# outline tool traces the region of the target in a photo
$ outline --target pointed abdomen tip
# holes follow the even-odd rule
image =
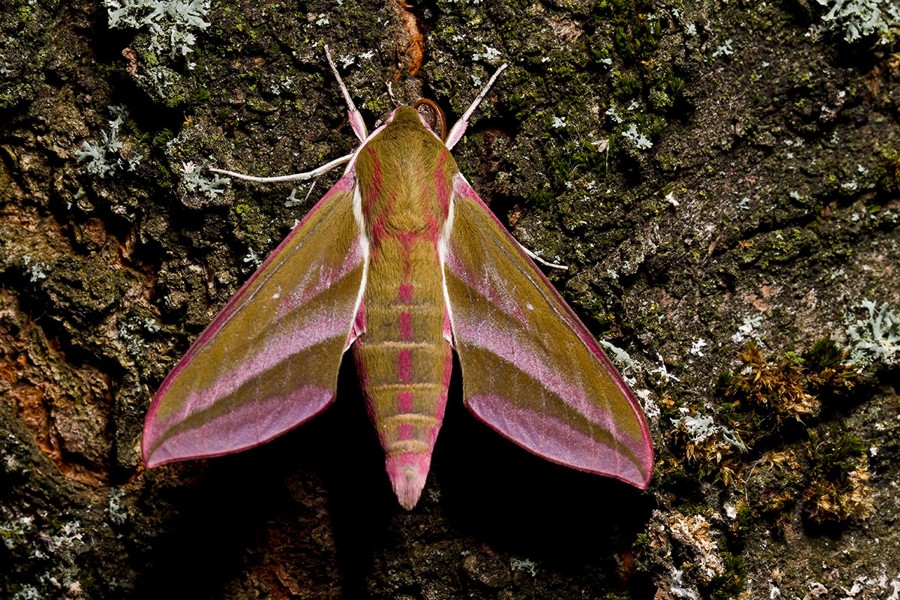
[[[429,457],[407,455],[389,459],[386,466],[391,483],[400,505],[406,510],[411,510],[415,507],[419,500],[426,481],[430,463]]]

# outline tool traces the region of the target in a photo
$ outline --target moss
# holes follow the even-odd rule
[[[900,189],[900,152],[898,152],[890,145],[880,148],[880,170],[879,187],[890,193],[897,193]]]
[[[740,499],[736,504],[735,509],[736,515],[734,523],[734,529],[738,530],[738,529],[746,527],[750,524],[753,516],[753,512],[748,502]]]
[[[31,7],[27,5],[20,5],[18,8],[18,15],[20,23],[24,26],[31,18],[33,13]]]
[[[665,11],[656,6],[630,0],[598,0],[594,5],[592,14],[595,31],[588,42],[592,60],[603,66],[610,64],[616,66],[611,73],[614,96],[621,105],[641,97],[651,111],[664,116],[676,109],[679,104],[686,82],[667,49],[661,49],[661,43],[665,35],[676,37],[680,36],[669,30],[669,22]]]
[[[860,458],[865,455],[866,446],[863,440],[857,436],[846,433],[840,425],[832,424],[821,436],[811,431],[808,449],[814,470],[813,475],[821,478],[833,480],[843,480],[858,466]]]
[[[802,360],[807,373],[808,384],[814,393],[831,397],[841,395],[854,387],[858,374],[852,367],[847,364],[848,356],[847,350],[841,347],[831,338],[823,338],[815,342],[810,349],[803,353]]]
[[[160,62],[159,57],[154,51],[144,50],[142,46],[138,53],[140,58],[149,68],[153,68],[159,66]]]
[[[803,353],[786,352],[778,359],[766,358],[756,344],[748,344],[739,355],[741,369],[721,374],[719,385],[727,401],[721,405],[716,418],[726,429],[717,425],[707,427],[708,435],[692,439],[679,427],[675,432],[676,451],[684,452],[690,473],[728,485],[733,481],[754,482],[746,496],[748,502],[737,505],[735,523],[752,521],[755,515],[781,521],[799,502],[807,519],[814,523],[839,523],[867,518],[873,510],[865,441],[846,432],[839,421],[815,427],[821,403],[843,395],[853,387],[856,373],[845,364],[846,351],[826,337],[816,341]],[[739,453],[724,432],[730,427],[746,444],[750,454]],[[728,582],[738,585],[740,578],[731,574],[719,582],[726,589],[735,589]],[[792,442],[792,432],[807,432],[805,441]],[[764,450],[761,457],[752,461],[744,460],[760,450]],[[773,443],[784,447],[769,449]]]
[[[734,371],[723,372],[718,378],[718,388],[723,399],[715,418],[705,415],[695,407],[679,407],[689,412],[675,414],[673,436],[675,450],[687,459],[688,470],[703,478],[719,481],[726,485],[743,478],[745,453],[762,447],[778,438],[789,440],[819,418],[822,402],[842,397],[854,384],[856,372],[844,363],[848,354],[832,340],[826,338],[816,341],[805,353],[797,354],[789,351],[779,358],[766,357],[756,343],[748,343],[737,356],[741,366]],[[794,468],[799,466],[797,459],[789,453],[776,453],[769,454],[766,460],[772,468],[779,469],[786,465]],[[685,421],[685,414],[692,415],[693,421]]]
[[[874,510],[867,459],[867,444],[859,437],[848,433],[840,426],[834,423],[821,436],[812,431],[807,449],[812,469],[812,481],[803,498],[803,505],[806,516],[814,523],[841,523],[852,519],[861,520],[870,517]]]
[[[818,400],[807,391],[807,378],[802,366],[795,360],[787,357],[781,361],[773,362],[765,359],[759,346],[754,343],[748,343],[739,355],[739,360],[745,366],[730,378],[727,393],[728,398],[757,412],[773,415],[776,428],[785,419],[794,419],[817,413],[819,409]]]
[[[164,148],[177,136],[174,132],[169,129],[165,128],[157,132],[153,138],[153,144],[158,148]]]
[[[746,585],[746,578],[747,570],[740,556],[727,552],[720,552],[724,566],[724,572],[712,580],[708,587],[707,597],[713,600],[728,600],[739,597],[741,591],[743,591]]]
[[[659,20],[651,17],[652,7],[640,1],[626,0],[597,0],[593,7],[593,14],[595,18],[607,21],[611,26],[614,33],[613,42],[618,53],[630,62],[639,62],[645,59],[655,51],[659,44],[662,31],[662,26]]]
[[[699,477],[721,482],[726,486],[730,486],[735,482],[736,474],[740,467],[739,455],[740,451],[734,444],[728,441],[722,433],[716,433],[698,441],[688,439],[684,442],[685,448],[685,456],[689,464],[694,467],[694,471]]]
[[[622,101],[630,100],[641,93],[643,86],[641,79],[636,75],[627,72],[615,71],[613,74],[613,92],[616,98]]]

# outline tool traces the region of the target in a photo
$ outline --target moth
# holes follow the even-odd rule
[[[653,448],[645,418],[632,393],[581,321],[470,186],[449,152],[462,137],[471,115],[506,65],[501,66],[444,139],[434,134],[414,107],[400,106],[370,135],[326,48],[327,57],[348,106],[349,123],[362,144],[353,153],[308,173],[272,178],[241,177],[261,181],[311,178],[347,162],[344,174],[229,301],[165,379],[148,410],[143,435],[143,459],[148,468],[188,459],[221,455],[258,446],[314,417],[333,402],[343,353],[352,348],[367,407],[385,453],[387,474],[401,506],[410,511],[420,499],[446,406],[454,351],[462,370],[464,404],[479,419],[511,441],[544,458],[569,467],[616,478],[641,489],[647,488],[653,469]]]

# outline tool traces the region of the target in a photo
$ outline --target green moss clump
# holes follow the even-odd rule
[[[749,342],[737,355],[741,365],[736,371],[723,373],[720,377],[718,388],[724,401],[715,417],[689,407],[687,413],[669,411],[674,427],[673,440],[677,453],[683,454],[687,469],[702,478],[715,480],[727,485],[743,478],[748,465],[744,464],[743,456],[785,439],[796,439],[819,419],[823,401],[832,402],[854,386],[856,371],[846,364],[847,353],[830,338],[817,340],[806,352],[799,355],[788,353],[781,357],[766,357],[758,345]],[[765,454],[762,463],[774,469],[800,469],[800,459],[791,453],[772,450]],[[794,494],[789,494],[783,499],[789,503]]]
[[[803,364],[807,374],[808,386],[818,395],[834,395],[851,389],[855,383],[857,372],[847,365],[848,353],[830,338],[824,338],[815,342],[813,346],[802,355]]]
[[[856,377],[855,369],[845,363],[848,354],[828,337],[815,342],[807,351],[800,355],[787,354],[781,359],[766,358],[757,344],[750,342],[738,355],[743,366],[735,373],[726,373],[720,379],[721,390],[729,402],[728,407],[742,437],[753,443],[770,434],[779,432],[787,421],[800,422],[805,418],[818,418],[822,399],[831,399],[852,388]]]
[[[645,59],[654,52],[659,45],[662,32],[662,24],[658,19],[652,18],[650,7],[644,7],[642,3],[631,0],[598,0],[594,5],[594,14],[599,18],[608,20],[612,23],[614,34],[614,45],[619,54],[631,62],[639,62]]]
[[[725,569],[723,573],[711,581],[709,587],[709,597],[714,600],[725,600],[738,597],[743,590],[746,584],[746,574],[747,570],[740,556],[726,552],[722,552],[722,558]]]
[[[815,524],[834,523],[867,518],[874,511],[868,471],[867,444],[861,438],[846,434],[839,423],[817,425],[823,414],[822,407],[842,397],[855,385],[856,372],[847,362],[847,352],[830,338],[822,338],[800,354],[788,352],[779,357],[765,356],[757,344],[751,343],[744,347],[738,356],[741,366],[734,372],[723,373],[718,387],[726,400],[714,418],[697,413],[685,428],[686,417],[678,420],[675,437],[687,460],[682,462],[701,477],[714,479],[728,485],[735,480],[756,488],[741,511],[743,521],[756,514],[780,520],[799,503],[806,518]],[[752,462],[743,460],[744,455],[757,456]]]
[[[863,520],[874,512],[865,442],[861,438],[845,433],[839,425],[832,425],[822,436],[811,431],[807,451],[810,461],[813,480],[804,496],[803,505],[805,515],[816,524],[843,522],[852,519]]]
[[[767,414],[779,424],[786,418],[797,418],[818,413],[820,405],[817,398],[807,391],[807,379],[803,367],[795,360],[788,359],[776,362],[766,360],[759,346],[754,343],[747,344],[738,356],[744,367],[728,379],[727,396],[739,404],[743,404],[761,414]]]

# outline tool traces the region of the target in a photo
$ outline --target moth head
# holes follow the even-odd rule
[[[385,121],[384,125],[392,124],[399,125],[422,125],[440,141],[444,143],[446,136],[446,128],[443,113],[435,102],[428,100],[420,100],[412,106],[399,106],[392,111]],[[427,108],[419,108],[423,106]]]
[[[447,133],[446,121],[444,113],[437,103],[431,100],[423,98],[414,103],[412,106],[419,114],[423,121],[430,130],[439,136],[442,141],[446,141]]]

